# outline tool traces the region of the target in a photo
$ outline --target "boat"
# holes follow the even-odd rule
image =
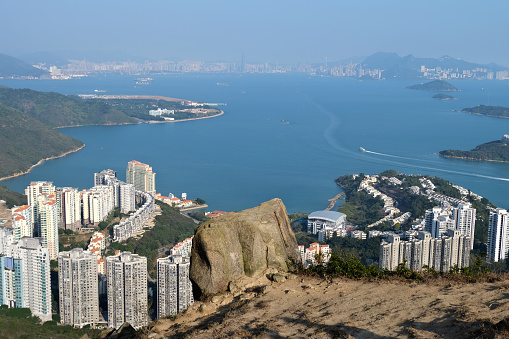
[[[358,148],[361,150],[359,151],[365,152],[367,152],[365,151],[367,150],[362,147]]]
[[[96,89],[93,91],[97,93],[102,93],[106,92],[106,90],[102,90]]]
[[[218,86],[229,86],[229,84],[225,83],[219,83],[219,82],[215,84]]]

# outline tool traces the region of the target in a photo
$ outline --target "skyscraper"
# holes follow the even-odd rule
[[[97,255],[79,248],[75,248],[70,251],[62,252],[58,254],[58,259],[59,303],[61,323],[81,327],[90,324],[96,324],[99,320],[98,280],[97,267]]]
[[[136,254],[132,254],[128,251],[115,256],[106,257],[107,269],[107,288],[108,310],[108,327],[114,328],[118,328],[125,322],[129,322],[133,328],[138,329],[148,324],[147,302],[147,259]]]
[[[135,160],[129,162],[126,172],[126,180],[128,184],[133,184],[137,190],[143,191],[153,195],[155,195],[156,191],[155,184],[155,173],[149,165],[141,163]]]
[[[52,182],[36,181],[30,183],[25,190],[25,194],[27,197],[27,204],[32,206],[32,221],[37,224],[38,217],[37,204],[37,200],[38,196],[45,194],[50,195],[55,193],[55,188]]]
[[[488,257],[491,261],[496,262],[506,259],[509,249],[509,216],[507,210],[499,208],[495,210],[490,211],[490,215],[488,233],[488,240],[487,253]]]
[[[157,317],[159,318],[164,316],[173,315],[183,311],[193,304],[194,300],[192,290],[192,285],[189,278],[190,262],[190,258],[185,256],[178,255],[157,259],[158,283],[157,295],[158,305]]]

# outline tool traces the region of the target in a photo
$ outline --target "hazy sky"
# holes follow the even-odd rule
[[[1,0],[0,5],[0,52],[16,56],[43,51],[68,57],[72,55],[128,55],[159,59],[183,59],[213,61],[240,61],[243,52],[247,62],[322,62],[325,56],[330,62],[354,56],[366,56],[379,51],[395,52],[401,55],[411,54],[423,57],[435,57],[450,55],[470,61],[484,63],[495,62],[509,67],[509,46],[507,42],[509,1],[503,0],[494,1],[446,0],[436,1],[392,0],[310,1],[290,0],[227,1],[221,0],[160,0],[156,1],[104,0],[79,1]]]

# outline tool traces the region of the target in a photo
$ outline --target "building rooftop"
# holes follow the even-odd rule
[[[344,213],[332,211],[328,211],[324,210],[325,211],[317,211],[310,214],[309,213],[308,219],[322,219],[330,221],[336,222],[341,218],[346,216]]]

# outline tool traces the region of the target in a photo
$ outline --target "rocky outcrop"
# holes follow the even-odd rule
[[[277,270],[286,272],[294,268],[296,264],[300,263],[300,256],[294,233],[291,229],[285,206],[280,199],[273,199],[257,207],[236,213],[232,213],[212,219],[200,226],[196,231],[193,241],[190,276],[200,293],[211,294],[226,291],[230,282],[235,282],[244,277],[256,277],[266,273],[268,269]]]

